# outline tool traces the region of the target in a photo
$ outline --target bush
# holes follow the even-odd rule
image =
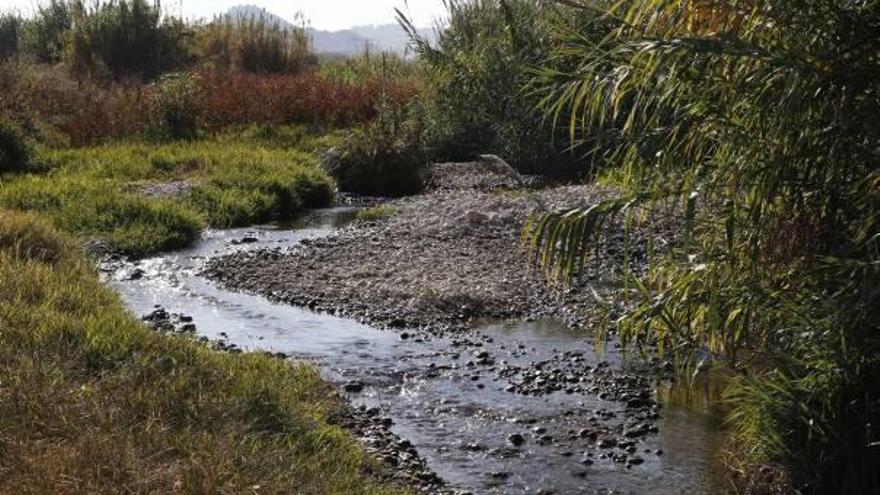
[[[12,172],[20,172],[25,170],[29,164],[30,156],[29,150],[21,134],[11,125],[0,122],[0,174]]]
[[[560,176],[570,175],[582,169],[580,156],[569,153],[565,132],[556,133],[538,110],[540,98],[528,89],[535,67],[548,61],[550,51],[557,43],[550,26],[562,20],[585,35],[594,34],[589,25],[590,17],[581,11],[534,0],[476,0],[465,2],[451,2],[448,23],[440,29],[439,40],[435,45],[420,37],[417,30],[404,18],[400,19],[413,38],[421,61],[426,64],[428,73],[425,106],[428,123],[425,143],[442,160],[468,160],[486,152],[502,156],[520,172]]]
[[[754,465],[784,466],[797,493],[880,493],[880,291],[880,175],[880,119],[876,54],[851,48],[876,43],[880,11],[864,3],[839,0],[759,2],[743,10],[744,3],[683,3],[677,0],[654,0],[646,2],[610,4],[602,19],[614,28],[599,44],[575,32],[550,60],[569,59],[577,65],[565,73],[550,67],[540,73],[549,119],[562,115],[577,137],[596,127],[612,128],[602,143],[628,191],[624,196],[586,209],[535,215],[526,233],[550,274],[573,277],[614,215],[624,212],[628,219],[651,218],[651,209],[660,210],[673,201],[682,206],[684,233],[667,259],[652,265],[644,278],[631,284],[642,297],[628,300],[629,310],[615,321],[620,338],[693,360],[711,356],[739,371],[727,384],[727,422],[733,432],[741,471],[752,475]]]
[[[0,13],[0,63],[16,55],[19,49],[19,41],[22,22],[21,18],[17,15]]]
[[[411,121],[405,120],[404,109],[392,109],[385,107],[375,121],[360,128],[351,131],[340,145],[323,153],[323,167],[336,180],[340,190],[351,193],[375,196],[400,196],[417,193],[423,189],[422,171],[428,160],[420,141],[421,129],[406,129]]]
[[[152,121],[151,101],[153,89],[149,86],[137,84],[102,84],[89,80],[76,80],[65,67],[37,65],[20,60],[0,65],[0,91],[4,96],[0,101],[0,113],[21,126],[42,143],[52,146],[80,146],[92,144],[114,138],[136,135],[148,129]]]
[[[41,33],[36,39],[54,38],[52,53],[38,55],[37,60],[47,63],[63,60],[68,62],[70,67],[77,76],[111,76],[116,79],[151,79],[166,71],[180,68],[192,60],[185,43],[187,29],[183,21],[169,17],[163,18],[158,2],[151,4],[144,0],[119,0],[111,2],[96,2],[88,7],[84,2],[75,0],[68,3],[53,2],[48,9],[42,9],[34,23],[36,32]]]
[[[72,17],[69,3],[65,0],[51,0],[46,4],[40,4],[35,17],[23,25],[23,32],[22,47],[24,52],[38,62],[46,64],[56,63],[61,61],[65,51],[67,37],[72,25]]]
[[[377,115],[376,109],[383,100],[400,104],[411,101],[419,89],[411,82],[398,83],[371,78],[361,81],[348,81],[317,73],[265,75],[220,71],[202,71],[196,74],[202,96],[200,103],[208,129],[219,129],[230,125],[268,124],[272,125],[302,123],[323,126],[346,126],[367,122]]]
[[[310,50],[309,35],[303,26],[285,26],[268,18],[268,13],[260,15],[227,15],[219,17],[198,32],[200,57],[203,63],[216,69],[224,70],[243,71],[260,74],[299,73],[316,64],[316,59]]]
[[[154,110],[159,133],[174,139],[191,139],[197,136],[199,125],[199,88],[193,76],[187,73],[177,73],[163,76],[156,86],[156,90],[153,96],[154,100]]]
[[[324,128],[349,126],[364,123],[376,117],[378,105],[384,101],[400,105],[413,100],[420,88],[415,80],[399,82],[372,78],[349,81],[313,72],[298,74],[261,75],[239,72],[203,70],[172,75],[153,84],[142,84],[135,82],[97,82],[91,79],[77,80],[62,66],[51,67],[11,61],[0,65],[0,113],[32,132],[41,142],[53,145],[87,146],[118,138],[154,133],[161,137],[191,137],[199,131],[217,132],[229,127],[253,125],[272,126],[302,123]]]

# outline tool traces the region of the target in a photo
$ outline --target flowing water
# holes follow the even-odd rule
[[[195,247],[135,263],[112,273],[108,282],[120,293],[133,312],[142,316],[160,305],[169,311],[193,316],[200,336],[226,340],[245,350],[266,350],[313,361],[328,380],[343,383],[362,381],[366,389],[352,396],[353,404],[379,408],[394,421],[393,432],[410,441],[427,462],[452,488],[478,493],[533,494],[543,489],[561,494],[576,493],[691,494],[720,492],[714,472],[718,435],[709,416],[667,403],[657,424],[659,433],[638,439],[638,454],[644,463],[628,467],[603,456],[591,440],[572,439],[571,432],[598,422],[619,423],[626,419],[623,405],[587,395],[558,393],[535,397],[507,392],[508,380],[490,371],[479,372],[465,364],[470,350],[456,348],[453,341],[443,338],[401,339],[397,332],[378,330],[354,321],[273,303],[261,297],[224,290],[198,275],[207,259],[237,250],[292,247],[304,239],[326,236],[353,216],[353,208],[337,208],[314,212],[295,225],[208,231]],[[478,330],[487,348],[513,366],[548,359],[564,351],[586,351],[583,359],[594,364],[604,361],[620,367],[622,357],[610,351],[598,358],[588,339],[552,321],[489,325]],[[521,433],[527,440],[521,448],[510,448],[508,435]],[[542,445],[537,437],[548,434],[559,440]],[[232,242],[247,236],[260,241],[246,245]],[[143,275],[130,281],[131,269]]]

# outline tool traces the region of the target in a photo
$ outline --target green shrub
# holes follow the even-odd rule
[[[19,50],[19,41],[21,34],[22,20],[18,15],[6,13],[0,13],[0,62],[3,62],[15,56]]]
[[[569,146],[564,132],[557,133],[538,110],[540,98],[528,89],[535,67],[548,62],[550,52],[558,41],[551,27],[554,23],[565,22],[584,36],[600,36],[591,24],[592,16],[578,10],[535,0],[474,0],[465,2],[450,2],[447,23],[441,27],[438,43],[432,43],[418,35],[418,31],[404,18],[400,19],[413,38],[421,61],[427,66],[427,89],[424,104],[427,121],[425,143],[438,160],[469,160],[486,153],[499,155],[523,173],[565,176],[583,170],[581,156],[568,152]]]
[[[50,0],[47,4],[41,3],[34,18],[26,22],[23,27],[22,46],[24,53],[41,63],[52,64],[61,61],[65,51],[67,40],[72,24],[72,16],[69,2],[65,0]]]
[[[374,122],[353,130],[345,137],[341,144],[323,153],[323,167],[336,181],[341,191],[358,194],[377,196],[400,196],[417,193],[423,189],[422,173],[428,157],[421,143],[422,129],[410,127],[414,121],[408,118],[408,113],[405,107],[382,106]]]
[[[549,120],[559,117],[570,123],[576,140],[593,128],[613,128],[603,139],[609,162],[618,168],[626,191],[622,197],[587,208],[533,216],[525,236],[551,275],[576,276],[595,242],[619,212],[630,219],[645,218],[675,201],[680,207],[684,229],[671,254],[653,265],[642,280],[628,279],[641,298],[629,300],[626,315],[616,320],[620,338],[688,358],[715,356],[738,371],[726,390],[728,419],[737,449],[734,456],[742,473],[755,473],[754,465],[784,466],[793,482],[792,493],[877,494],[880,490],[880,288],[880,110],[876,52],[851,48],[876,44],[880,11],[868,3],[838,0],[716,3],[709,5],[668,0],[610,4],[602,19],[614,28],[599,44],[574,32],[550,60],[569,59],[575,66],[564,73],[551,66],[539,73]]]
[[[197,136],[199,125],[199,113],[198,109],[199,87],[193,76],[187,73],[176,73],[163,76],[156,86],[156,91],[154,97],[154,109],[158,132],[162,135],[175,139],[190,139]]]
[[[153,3],[146,0],[117,0],[96,5],[90,9],[83,8],[82,4],[78,4],[75,13],[78,22],[77,29],[72,32],[70,55],[72,63],[99,64],[107,69],[116,78],[136,78],[151,79],[167,71],[178,69],[192,60],[185,44],[188,34],[187,29],[182,20],[163,16],[159,3]]]
[[[260,74],[299,73],[316,64],[316,57],[311,53],[309,36],[304,25],[281,25],[279,20],[273,19],[264,11],[259,14],[230,14],[219,17],[198,31],[198,41],[200,56],[204,63],[216,69],[243,71]],[[302,21],[301,15],[297,15],[296,21]]]
[[[30,153],[28,148],[21,133],[11,125],[0,122],[0,174],[12,172],[23,172],[27,167],[30,160]]]

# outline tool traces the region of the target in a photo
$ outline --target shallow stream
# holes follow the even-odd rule
[[[315,362],[326,379],[342,384],[363,383],[363,391],[351,394],[352,404],[379,408],[393,420],[393,432],[412,443],[428,464],[453,489],[475,493],[534,494],[542,490],[557,493],[691,494],[720,492],[715,474],[718,435],[709,416],[683,407],[665,403],[655,424],[659,432],[638,437],[630,448],[630,459],[637,456],[639,463],[614,461],[611,450],[598,448],[596,439],[577,435],[584,428],[612,428],[630,420],[622,403],[602,400],[590,394],[558,392],[537,397],[510,393],[510,377],[498,371],[504,366],[474,366],[475,349],[446,338],[433,338],[418,334],[403,340],[400,333],[375,329],[358,322],[273,303],[261,297],[224,290],[198,274],[209,258],[244,249],[290,248],[305,239],[326,236],[354,216],[350,207],[316,211],[294,225],[207,231],[195,247],[127,265],[109,275],[109,281],[136,315],[148,314],[157,306],[193,317],[200,336],[225,340],[245,350],[265,350]],[[597,356],[589,340],[552,320],[488,325],[468,337],[501,364],[526,367],[532,363],[572,356],[581,366],[624,368],[624,359],[612,349]],[[510,444],[510,435],[522,435],[524,443],[517,448]]]

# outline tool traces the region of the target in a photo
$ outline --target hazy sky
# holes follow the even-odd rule
[[[162,0],[163,7],[175,13],[182,11],[185,17],[209,18],[214,14],[223,12],[231,6],[243,4],[255,4],[285,18],[292,19],[297,12],[302,12],[315,28],[337,30],[357,25],[378,24],[394,22],[394,7],[410,13],[417,26],[429,26],[435,18],[442,15],[444,11],[442,0],[362,0]],[[33,10],[35,5],[39,4],[39,0],[0,0],[0,10],[19,9],[27,13]]]

